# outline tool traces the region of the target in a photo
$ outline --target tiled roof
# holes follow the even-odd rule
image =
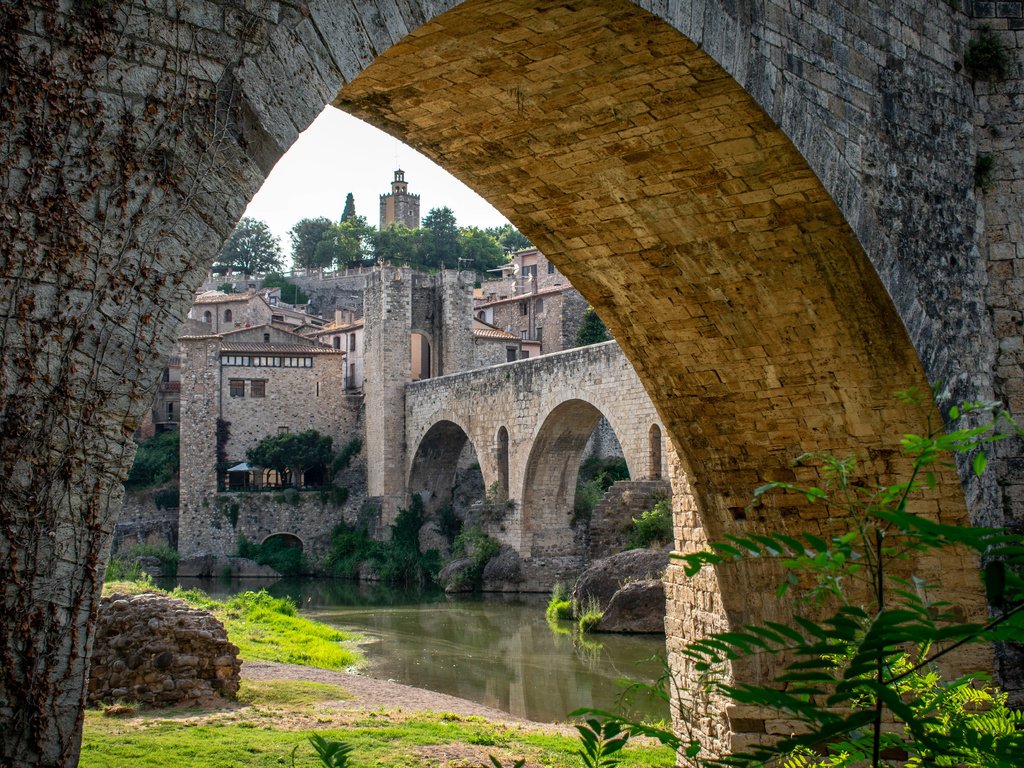
[[[533,298],[543,298],[555,294],[561,293],[572,287],[569,285],[556,285],[542,288],[535,292],[524,293],[504,298],[487,301],[481,301],[474,304],[474,309],[492,306],[505,303],[517,302]]]
[[[343,354],[344,351],[323,345],[282,344],[254,342],[240,342],[221,345],[221,352],[238,353],[275,354]]]
[[[209,291],[198,295],[193,302],[196,304],[222,303],[228,302],[246,302],[254,298],[254,294],[228,294],[218,291]]]
[[[514,334],[498,329],[473,329],[473,336],[476,338],[501,339],[504,340],[520,340]]]

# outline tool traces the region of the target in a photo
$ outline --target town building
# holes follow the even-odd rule
[[[536,247],[514,253],[511,261],[497,270],[500,275],[497,279],[486,281],[474,293],[474,316],[479,320],[510,333],[522,342],[523,356],[528,357],[560,351],[573,347],[587,306],[585,299]]]

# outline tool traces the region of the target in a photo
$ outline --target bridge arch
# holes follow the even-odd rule
[[[297,534],[290,532],[275,532],[267,535],[262,539],[261,544],[266,544],[272,542],[278,542],[284,547],[297,549],[304,552],[304,544],[301,538]]]
[[[410,495],[419,495],[424,505],[424,511],[429,517],[442,508],[452,504],[452,495],[460,460],[467,445],[475,449],[465,428],[453,421],[442,419],[433,424],[417,443],[410,466],[407,489]]]
[[[582,564],[582,553],[576,553],[572,545],[573,537],[571,530],[578,474],[584,448],[605,413],[592,403],[580,398],[572,398],[559,403],[538,421],[537,432],[533,438],[523,475],[521,494],[521,537],[520,554],[526,558],[557,563],[555,569],[569,575]],[[638,469],[638,458],[626,451],[626,459],[631,475]],[[616,432],[620,445],[625,442]],[[561,578],[556,575],[550,578],[552,582]]]
[[[719,2],[656,4],[660,17],[623,0],[582,3],[470,0],[436,16],[434,3],[403,3],[320,3],[253,14],[233,27],[215,13],[202,31],[153,7],[131,13],[136,30],[181,28],[184,40],[215,39],[188,75],[136,66],[136,41],[125,35],[110,43],[115,64],[75,72],[23,64],[12,77],[49,77],[131,119],[90,121],[52,135],[82,136],[60,148],[38,149],[20,123],[44,105],[50,90],[21,81],[5,127],[17,164],[4,203],[52,198],[67,169],[94,169],[90,183],[71,187],[68,214],[36,219],[29,204],[12,234],[13,305],[26,328],[55,326],[47,333],[5,333],[4,382],[56,382],[17,389],[0,444],[18,447],[3,495],[18,509],[52,497],[37,517],[72,539],[40,549],[33,570],[1,581],[37,580],[40,588],[5,594],[8,607],[30,613],[29,595],[42,595],[83,627],[99,589],[81,564],[62,561],[61,551],[101,554],[117,515],[120,479],[132,455],[127,443],[200,276],[263,176],[327,100],[401,136],[483,193],[555,262],[605,318],[643,379],[684,462],[695,503],[676,514],[712,535],[756,526],[827,531],[832,523],[788,506],[765,507],[754,521],[742,516],[749,489],[766,480],[791,478],[790,457],[804,450],[861,451],[871,474],[884,482],[893,471],[899,433],[925,431],[924,417],[893,405],[892,391],[943,379],[958,399],[983,399],[994,386],[993,347],[981,286],[985,272],[970,260],[979,246],[970,165],[945,160],[972,156],[969,83],[956,73],[957,47],[893,39],[852,13],[829,42],[836,57],[815,50],[817,4]],[[969,24],[951,5],[897,1],[901,17],[922,19],[956,42]],[[75,274],[55,255],[68,221],[91,222],[107,198],[125,214],[102,228],[81,227]],[[737,598],[759,581],[749,574],[725,578],[721,607],[728,616],[746,613]],[[941,515],[950,522],[966,519],[957,477],[942,477]],[[139,149],[129,168],[92,160],[95,147],[124,147]],[[215,467],[213,432],[189,436],[196,460]],[[80,679],[89,633],[75,636],[67,680]],[[187,61],[196,49],[168,50],[162,35],[150,42],[171,61]],[[181,499],[184,525],[203,516],[198,497]],[[936,567],[933,575],[946,584],[966,582],[967,575]],[[83,445],[71,476],[64,471],[68,445]],[[925,105],[901,98],[922,85],[934,96]],[[45,57],[50,47],[22,45],[15,56]],[[51,477],[69,477],[50,497],[38,490]],[[116,89],[103,79],[116,69],[133,74]],[[885,66],[893,56],[913,59],[898,73]],[[683,617],[673,626],[699,630],[701,617]],[[980,490],[984,513],[991,513],[991,482]],[[77,708],[78,692],[69,684],[65,709]],[[86,273],[104,276],[93,285],[76,285]],[[129,202],[117,196],[130,186],[140,194]],[[167,109],[189,115],[185,121],[167,119]],[[935,277],[964,274],[963,284]],[[74,13],[57,23],[80,24]],[[81,289],[95,293],[76,305]]]

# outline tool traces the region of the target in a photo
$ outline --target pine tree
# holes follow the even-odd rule
[[[349,192],[346,197],[344,209],[340,219],[340,223],[344,223],[356,215],[353,193]]]

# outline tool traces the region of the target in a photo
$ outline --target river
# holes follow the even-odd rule
[[[616,710],[622,689],[615,681],[625,678],[652,683],[661,674],[665,638],[655,636],[592,634],[581,637],[568,621],[549,626],[544,615],[546,597],[535,595],[447,596],[437,591],[402,590],[382,585],[363,585],[337,580],[281,580],[273,582],[224,583],[182,580],[182,586],[197,586],[219,598],[240,590],[265,588],[276,596],[290,596],[304,615],[361,635],[360,649],[366,658],[363,674],[469,699],[531,720],[547,722],[565,720],[569,712],[581,706]],[[642,697],[633,703],[632,712],[651,720],[668,717],[665,704]]]

